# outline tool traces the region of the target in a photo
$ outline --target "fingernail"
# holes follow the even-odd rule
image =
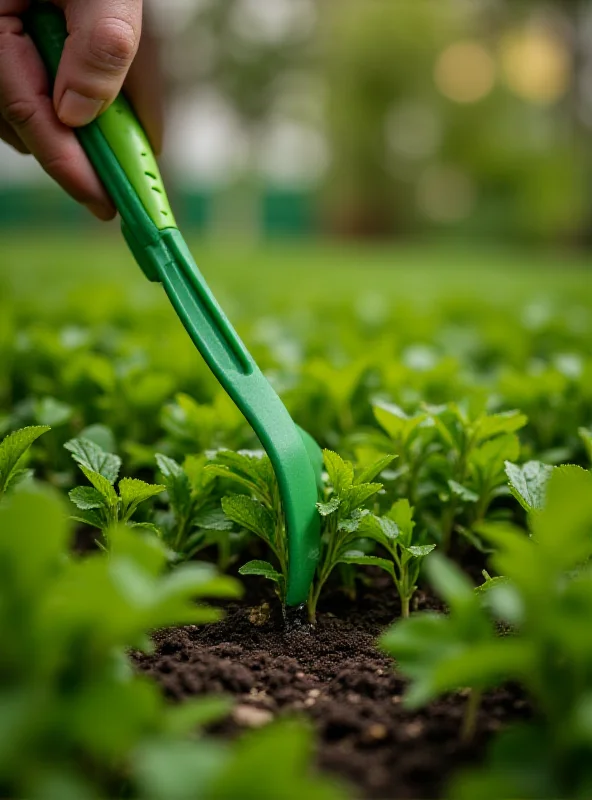
[[[104,101],[87,97],[73,90],[68,89],[64,94],[58,108],[58,116],[63,123],[71,127],[80,127],[88,124],[96,118],[104,105]]]

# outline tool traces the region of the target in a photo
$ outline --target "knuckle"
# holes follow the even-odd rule
[[[72,173],[74,164],[74,160],[66,148],[47,155],[39,160],[44,170],[59,183],[63,185],[72,183]],[[83,201],[85,198],[75,195],[75,199]],[[72,194],[80,195],[80,192]]]
[[[23,25],[22,21],[19,17],[9,16],[2,16],[0,8],[0,36],[10,36],[23,34]]]
[[[37,106],[32,100],[18,98],[3,103],[1,110],[2,117],[12,126],[17,129],[27,126],[35,116],[38,110]]]
[[[90,36],[89,47],[89,55],[95,65],[106,71],[116,71],[127,68],[131,63],[137,50],[138,38],[132,23],[122,19],[113,17],[103,19],[96,27]]]

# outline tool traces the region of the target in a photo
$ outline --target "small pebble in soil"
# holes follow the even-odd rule
[[[266,602],[261,605],[250,610],[248,619],[250,623],[258,627],[264,626],[270,619],[271,612],[269,603]]]
[[[420,737],[423,732],[424,728],[423,724],[419,719],[408,724],[405,728],[405,733],[409,738],[414,739]]]
[[[378,741],[383,740],[387,738],[389,732],[387,727],[384,724],[376,723],[370,726],[365,732],[368,739]]]
[[[243,704],[235,707],[232,713],[233,720],[239,725],[250,728],[260,728],[270,723],[273,719],[273,715],[270,711],[253,706]]]

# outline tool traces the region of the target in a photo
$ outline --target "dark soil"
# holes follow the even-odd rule
[[[375,648],[375,638],[400,613],[390,585],[377,576],[370,586],[363,587],[356,603],[337,593],[324,602],[315,631],[304,629],[286,632],[274,602],[260,606],[245,604],[230,606],[223,622],[200,628],[193,626],[161,632],[155,636],[156,654],[135,656],[139,669],[153,676],[173,701],[208,693],[232,694],[238,702],[231,716],[213,730],[218,735],[232,737],[246,728],[264,725],[278,715],[299,713],[311,718],[318,733],[318,762],[321,768],[351,783],[357,796],[371,798],[433,798],[442,796],[451,777],[462,767],[482,760],[490,735],[506,724],[529,716],[529,706],[518,687],[501,688],[485,696],[478,718],[476,734],[469,744],[461,743],[460,732],[466,701],[466,692],[449,696],[420,711],[407,711],[402,702],[406,682],[397,674],[394,663]],[[438,607],[434,600],[419,591],[415,608]],[[261,583],[256,583],[253,597],[261,597]]]

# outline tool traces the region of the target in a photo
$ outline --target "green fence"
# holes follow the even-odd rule
[[[91,223],[87,212],[62,192],[50,186],[39,188],[13,188],[0,190],[0,230],[15,229],[64,229],[70,226],[81,227]],[[268,188],[252,196],[252,220],[261,235],[272,237],[293,236],[306,236],[315,232],[315,198],[312,193]],[[215,228],[218,232],[222,228],[216,218],[220,214],[220,208],[226,201],[230,202],[232,191],[226,190],[222,194],[215,192],[177,191],[172,198],[179,226],[196,233],[206,234]]]

